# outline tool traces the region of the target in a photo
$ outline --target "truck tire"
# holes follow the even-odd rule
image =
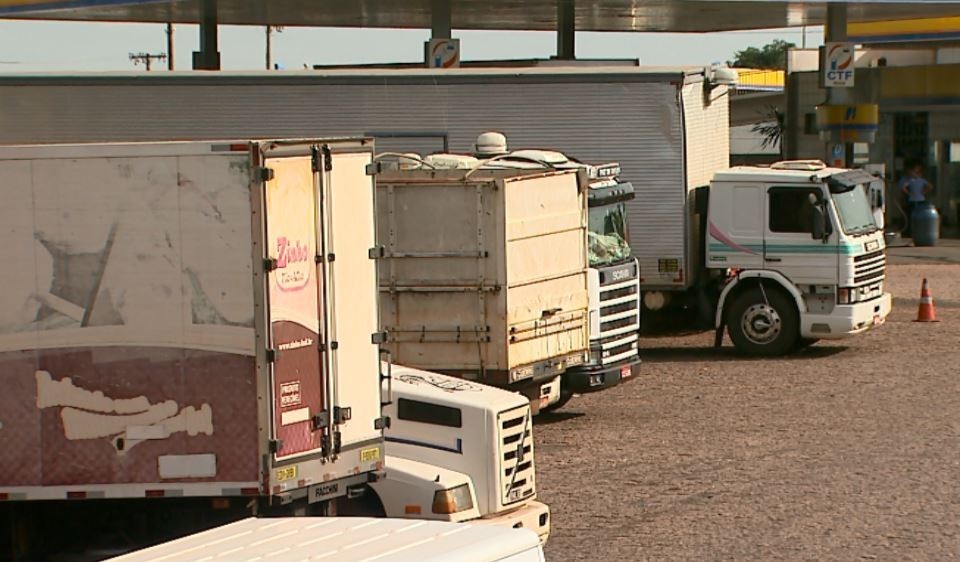
[[[818,338],[802,338],[802,337],[797,339],[796,350],[802,350],[807,348],[820,341]]]
[[[749,289],[740,294],[730,306],[726,315],[726,323],[731,339],[738,350],[745,354],[755,356],[779,356],[788,353],[794,349],[799,339],[799,327],[798,314],[794,304],[782,290],[766,285],[763,290],[759,287]]]

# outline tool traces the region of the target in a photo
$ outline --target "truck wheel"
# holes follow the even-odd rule
[[[794,305],[781,290],[771,287],[764,287],[763,292],[759,287],[750,289],[739,295],[729,308],[726,318],[727,327],[731,338],[737,349],[746,354],[757,356],[778,356],[786,354],[794,348],[799,337],[798,314]]]

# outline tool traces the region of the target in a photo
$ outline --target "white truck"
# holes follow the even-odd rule
[[[543,543],[548,539],[551,527],[549,509],[537,500],[532,413],[528,401],[521,395],[474,382],[401,366],[391,366],[392,401],[384,410],[393,422],[386,436],[386,463],[387,479],[370,484],[376,495],[370,501],[379,503],[377,512],[390,517],[411,517],[524,528],[534,531]]]
[[[0,257],[8,264],[0,273],[0,445],[0,557],[13,560],[62,559],[108,544],[135,547],[250,515],[333,514],[382,494],[380,513],[529,527],[545,540],[549,533],[549,509],[535,500],[534,480],[503,502],[489,500],[503,483],[490,476],[512,467],[503,457],[516,451],[502,430],[490,425],[462,426],[460,437],[475,454],[472,464],[431,465],[401,448],[394,471],[383,432],[407,435],[407,419],[389,429],[390,382],[381,364],[376,267],[368,252],[376,246],[374,180],[366,168],[373,160],[372,140],[239,141],[23,146],[1,147]],[[523,399],[512,393],[487,388],[462,408],[464,417],[531,416]],[[397,384],[396,395],[431,407],[436,396],[425,386]],[[393,485],[414,493],[422,511],[394,504]],[[533,474],[532,448],[522,469]]]
[[[734,168],[716,173],[709,187],[698,190],[707,267],[716,290],[710,292],[718,343],[725,327],[737,348],[756,355],[778,355],[821,339],[844,338],[882,324],[891,310],[891,295],[884,290],[885,270],[885,244],[882,230],[876,225],[866,189],[876,179],[865,171],[828,168],[822,162],[799,161],[777,163],[768,168]]]
[[[249,518],[111,559],[110,562],[193,562],[199,560],[269,560],[273,562],[297,562],[326,559],[342,562],[380,561],[385,562],[545,562],[543,550],[534,533],[524,529],[490,528],[442,522],[353,517]]]
[[[529,398],[535,411],[559,399],[559,375],[585,362],[589,348],[586,177],[576,171],[459,169],[427,168],[382,167],[376,171],[378,198],[378,229],[382,233],[379,253],[382,326],[386,334],[384,346],[396,363],[450,374],[519,391]]]

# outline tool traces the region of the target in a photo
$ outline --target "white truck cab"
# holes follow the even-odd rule
[[[885,267],[885,244],[882,230],[875,223],[865,187],[876,179],[864,171],[832,168],[813,160],[776,163],[769,168],[737,167],[716,173],[710,186],[706,247],[706,267],[728,274],[716,308],[716,326],[720,337],[725,326],[738,349],[755,355],[778,355],[820,339],[844,338],[882,324],[891,310],[891,295],[884,291]]]
[[[370,485],[379,498],[386,516],[473,523],[531,529],[545,542],[550,534],[550,515],[548,506],[537,501],[532,416],[529,400],[517,393],[458,378],[391,364],[384,392],[391,396],[391,403],[384,407],[384,414],[390,418],[390,425],[386,432],[386,477]]]

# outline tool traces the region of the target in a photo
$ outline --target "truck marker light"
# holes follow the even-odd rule
[[[421,505],[405,505],[405,514],[410,515],[421,515]]]
[[[155,490],[151,490],[147,489],[149,490],[145,490],[145,497],[163,497],[165,494],[165,490],[161,489]]]
[[[435,493],[432,508],[433,513],[442,514],[451,514],[470,509],[474,507],[471,491],[468,484],[463,484],[454,488],[446,490],[439,490]]]

